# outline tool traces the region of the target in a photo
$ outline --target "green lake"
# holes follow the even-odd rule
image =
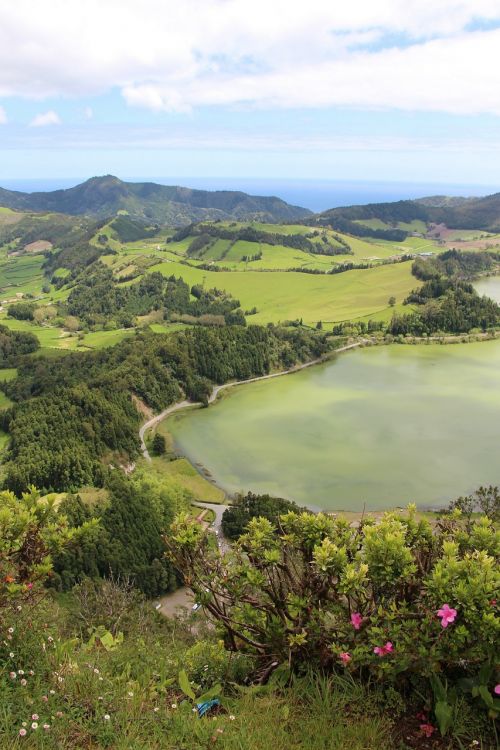
[[[415,502],[423,507],[436,506],[485,484],[500,484],[500,340],[472,344],[436,345],[395,345],[370,348],[343,353],[329,363],[286,376],[229,389],[218,403],[206,409],[193,410],[170,417],[168,424],[179,452],[208,469],[221,487],[230,492],[250,490],[278,495],[312,507],[333,510],[377,509]]]
[[[498,303],[500,303],[500,275],[494,276],[486,277],[474,283],[474,287],[479,294],[488,296],[493,299]]]

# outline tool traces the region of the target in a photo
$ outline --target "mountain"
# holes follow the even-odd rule
[[[449,228],[464,229],[477,229],[493,232],[500,232],[500,192],[488,196],[477,198],[462,198],[443,196],[435,196],[414,200],[405,200],[387,203],[378,203],[329,209],[312,217],[308,223],[324,225],[331,225],[339,230],[359,234],[363,222],[377,219],[392,227],[417,220],[427,223],[444,224]],[[379,232],[392,231],[380,229]]]
[[[48,192],[25,193],[0,189],[0,205],[13,209],[46,212],[56,212],[75,215],[85,214],[100,217],[110,217],[120,212],[127,212],[130,216],[149,222],[181,226],[204,220],[258,220],[267,222],[294,221],[309,217],[312,212],[307,209],[291,205],[276,197],[253,196],[237,191],[205,191],[176,186],[166,186],[154,183],[127,183],[111,175],[94,177],[72,188]]]

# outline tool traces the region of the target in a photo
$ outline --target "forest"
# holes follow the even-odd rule
[[[137,455],[139,416],[131,400],[133,393],[154,410],[160,410],[184,396],[193,400],[206,402],[214,384],[267,374],[274,369],[287,369],[295,364],[319,357],[327,351],[330,345],[325,336],[294,328],[228,326],[224,328],[192,328],[169,336],[142,332],[114,347],[97,352],[75,353],[27,360],[19,367],[17,379],[2,384],[3,391],[16,403],[0,415],[1,425],[11,436],[5,463],[5,486],[19,494],[33,485],[48,491],[74,491],[86,484],[103,485],[109,472],[110,456],[118,453],[125,461]]]
[[[146,274],[135,284],[128,286],[120,285],[110,270],[99,262],[78,277],[70,293],[66,304],[60,306],[63,311],[82,320],[88,326],[103,326],[113,321],[119,326],[132,327],[136,316],[144,315],[154,310],[163,310],[167,318],[173,313],[188,315],[203,322],[214,321],[201,316],[217,316],[222,324],[235,325],[246,325],[244,313],[239,309],[240,303],[225,292],[217,289],[204,289],[200,284],[191,288],[181,279],[174,276],[166,277],[157,272]]]
[[[29,332],[15,331],[11,330],[4,325],[0,325],[0,366],[4,367],[12,365],[16,363],[18,359],[34,352],[40,347],[39,342],[36,336]]]

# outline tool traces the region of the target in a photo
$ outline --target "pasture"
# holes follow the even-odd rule
[[[280,322],[302,318],[305,324],[314,324],[319,320],[330,323],[357,318],[369,318],[384,319],[393,309],[388,306],[388,298],[394,295],[399,306],[412,288],[420,284],[411,274],[411,262],[380,266],[369,269],[354,270],[334,275],[318,275],[284,272],[210,272],[173,262],[156,264],[149,271],[158,271],[168,276],[172,274],[182,277],[189,285],[200,284],[225,290],[240,301],[242,309],[246,310],[256,306],[258,312],[247,320],[252,323]]]

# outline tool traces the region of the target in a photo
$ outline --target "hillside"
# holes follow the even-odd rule
[[[230,219],[257,219],[270,222],[295,220],[309,216],[311,212],[304,208],[290,205],[276,197],[251,196],[245,193],[236,191],[205,191],[176,186],[166,186],[153,183],[126,183],[111,175],[94,177],[81,184],[69,189],[46,192],[25,193],[0,189],[0,206],[23,211],[56,212],[74,215],[92,215],[98,217],[110,217],[121,211],[146,221],[179,226],[203,220]]]
[[[478,229],[497,233],[500,228],[500,192],[480,198],[455,198],[444,196],[435,196],[414,200],[403,200],[395,202],[370,204],[335,208],[322,212],[311,219],[310,224],[330,225],[340,231],[350,232],[363,236],[364,222],[372,222],[376,220],[388,225],[385,229],[381,226],[379,232],[388,232],[402,229],[398,225],[411,223],[417,221],[427,224],[442,224],[449,228],[462,229]],[[355,222],[361,225],[356,229]]]

